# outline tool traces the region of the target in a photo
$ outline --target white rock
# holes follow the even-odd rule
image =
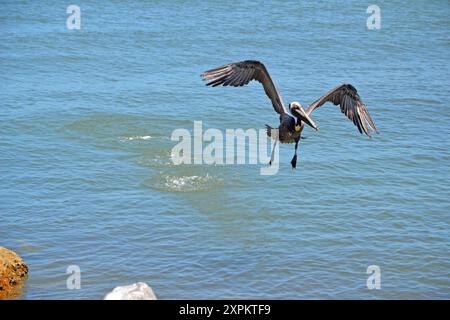
[[[119,286],[105,296],[103,300],[157,300],[157,299],[152,289],[147,284],[142,282],[138,282],[131,285],[125,286]]]

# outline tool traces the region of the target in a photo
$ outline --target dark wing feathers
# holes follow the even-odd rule
[[[201,76],[204,80],[208,81],[206,85],[215,87],[220,85],[227,86],[235,86],[233,87],[243,86],[249,83],[250,81],[255,80],[262,84],[266,94],[271,101],[274,109],[277,113],[281,114],[287,112],[283,104],[281,96],[278,91],[266,68],[261,62],[257,61],[248,60],[229,64],[204,72]]]
[[[308,115],[313,111],[327,102],[331,102],[335,105],[339,105],[341,110],[356,126],[361,134],[364,133],[370,137],[371,135],[371,131],[378,133],[374,123],[370,116],[368,111],[361,99],[355,87],[350,84],[342,84],[331,90],[325,94],[309,106],[306,111]]]

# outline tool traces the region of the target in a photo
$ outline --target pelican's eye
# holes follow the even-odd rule
[[[300,131],[301,126],[299,125],[295,125],[295,131],[298,132]]]

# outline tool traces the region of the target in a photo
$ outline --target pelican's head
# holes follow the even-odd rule
[[[289,104],[289,109],[292,115],[296,117],[297,119],[302,121],[304,122],[316,130],[318,130],[317,126],[307,113],[299,102],[294,101]],[[295,131],[300,131],[298,130],[297,130],[297,126]]]
[[[295,114],[294,110],[300,110],[302,107],[301,103],[300,103],[296,101],[289,103],[289,109],[291,112],[291,113]]]

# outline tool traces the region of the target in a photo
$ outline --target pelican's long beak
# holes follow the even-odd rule
[[[319,129],[315,123],[309,116],[305,111],[303,108],[299,108],[301,109],[294,109],[294,110],[299,116],[301,120],[313,128],[317,131],[319,130]]]

